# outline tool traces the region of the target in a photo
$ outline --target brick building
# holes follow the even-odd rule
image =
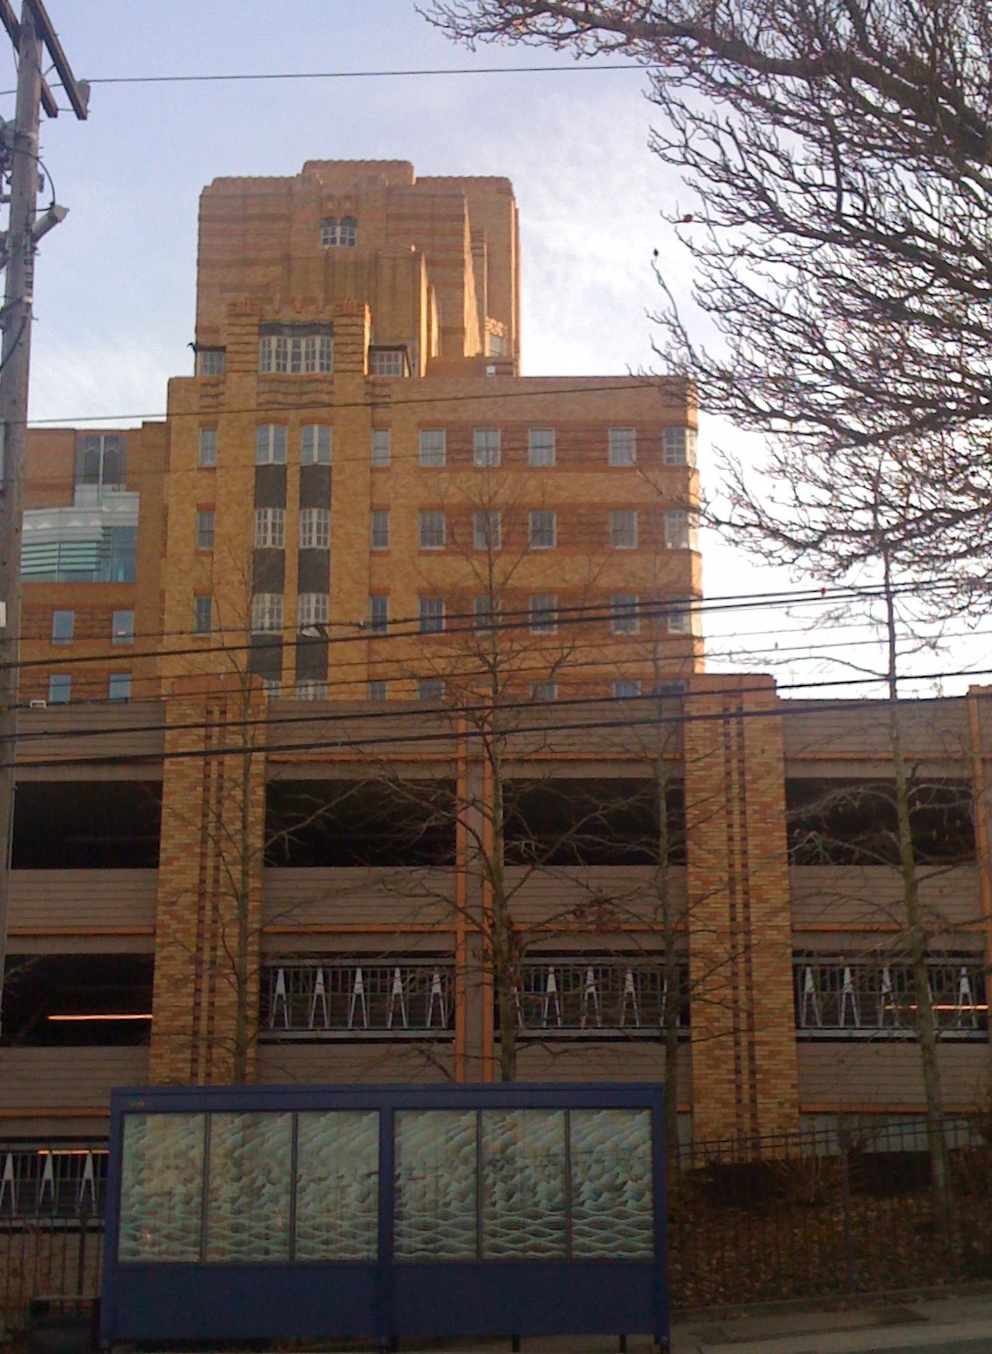
[[[491,956],[493,898],[508,898],[517,1076],[525,1079],[658,1078],[671,1055],[685,1132],[748,1138],[847,1112],[920,1114],[922,1090],[889,821],[893,772],[881,705],[781,701],[769,677],[705,675],[695,602],[701,597],[692,392],[675,380],[521,377],[516,206],[505,179],[418,179],[406,163],[312,162],[294,179],[218,180],[202,195],[195,376],[170,382],[167,422],[132,430],[31,435],[26,496],[22,700],[22,718],[0,1074],[0,1137],[55,1139],[105,1132],[108,1087],[151,1081],[491,1079],[499,1075],[501,1039]],[[985,975],[990,913],[986,780],[991,735],[986,692],[909,705],[900,713],[916,782],[915,817],[945,1098],[950,1109],[976,1106],[986,1093],[989,1049]]]

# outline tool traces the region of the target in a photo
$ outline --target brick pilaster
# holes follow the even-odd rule
[[[768,676],[693,677],[690,684],[685,735],[688,912],[693,1056],[693,1121],[696,1138],[729,1137],[745,1142],[798,1126],[798,1083],[793,1000],[782,727],[774,685]]]

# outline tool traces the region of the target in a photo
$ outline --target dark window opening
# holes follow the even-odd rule
[[[149,1043],[152,1005],[153,957],[149,955],[118,954],[76,955],[10,955],[7,960],[3,990],[2,1047],[140,1046]]]
[[[577,780],[555,778],[538,783],[512,782],[506,786],[506,860],[508,864],[577,865],[653,865],[659,861],[662,834],[668,837],[667,863],[685,864],[685,826],[684,797],[681,783],[667,786],[665,824],[660,821],[657,787],[654,781],[606,778]]]
[[[413,781],[401,784],[357,781],[274,781],[266,787],[266,865],[305,868],[450,866],[455,861],[454,785],[448,781]]]
[[[12,862],[14,869],[154,869],[158,866],[162,788],[160,782],[119,781],[80,781],[24,782],[16,786]]]
[[[786,782],[790,856],[795,865],[899,865],[899,856],[895,784],[888,782],[861,782],[820,779],[793,779]],[[976,859],[971,787],[965,782],[930,781],[909,786],[912,839],[917,862],[924,865],[965,863]]]

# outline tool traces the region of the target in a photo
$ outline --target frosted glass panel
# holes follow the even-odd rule
[[[119,1257],[121,1261],[196,1261],[200,1260],[205,1114],[127,1114],[124,1119],[119,1236]]]
[[[557,1110],[484,1110],[482,1117],[483,1200],[482,1215],[482,1252],[484,1258],[548,1258],[566,1255],[565,1192],[566,1169],[564,1112]]]
[[[211,1261],[286,1260],[289,1255],[289,1233],[292,1117],[289,1113],[255,1113],[211,1115],[206,1259]]]
[[[475,1111],[401,1111],[395,1115],[395,1256],[399,1260],[476,1258],[477,1248],[476,1120]]]
[[[651,1129],[651,1113],[647,1110],[573,1110],[570,1115],[572,1196],[572,1255],[576,1258],[650,1258],[654,1249]]]
[[[298,1114],[296,1232],[296,1260],[344,1259],[375,1260],[378,1250],[378,1180],[379,1116],[377,1112],[328,1111]]]

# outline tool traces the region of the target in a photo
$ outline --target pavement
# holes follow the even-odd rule
[[[945,1296],[922,1298],[886,1296],[838,1306],[766,1307],[745,1312],[688,1314],[672,1323],[672,1354],[854,1354],[879,1354],[883,1351],[919,1351],[926,1354],[992,1354],[992,1286],[985,1285]],[[538,1350],[527,1343],[524,1354],[538,1354]],[[634,1354],[635,1341],[628,1346]]]
[[[918,1297],[911,1294],[888,1294],[834,1302],[769,1304],[758,1307],[683,1314],[673,1322],[671,1354],[891,1354],[895,1351],[917,1351],[921,1354],[992,1354],[992,1284],[980,1284],[937,1296]],[[522,1354],[619,1354],[617,1337],[590,1337],[524,1338],[521,1343]],[[400,1354],[439,1354],[510,1354],[511,1341],[494,1339],[466,1341],[448,1339],[429,1346],[401,1340]],[[628,1354],[654,1354],[650,1336],[630,1336],[627,1341]]]

